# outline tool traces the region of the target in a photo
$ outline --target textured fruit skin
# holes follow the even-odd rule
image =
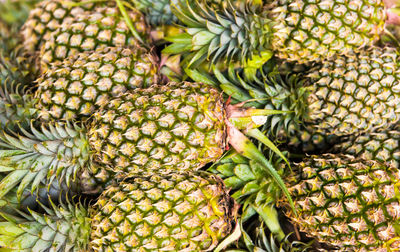
[[[62,61],[69,56],[74,55],[84,51],[92,51],[102,47],[119,47],[138,46],[139,42],[132,34],[120,12],[118,7],[108,3],[107,7],[100,5],[93,8],[93,10],[87,11],[62,24],[60,28],[50,34],[49,40],[45,42],[40,51],[42,73],[50,68],[51,63]],[[141,13],[135,10],[130,10],[128,14],[133,24],[135,29],[139,34],[146,42],[150,31]]]
[[[384,131],[378,132],[371,132],[364,134],[350,137],[344,141],[340,143],[333,146],[331,152],[335,153],[339,153],[348,154],[355,156],[360,157],[366,160],[375,160],[383,163],[384,162],[389,163],[395,167],[400,169],[400,135],[399,126],[396,125],[395,127]]]
[[[344,1],[328,0],[313,0],[309,1],[297,0],[277,0],[266,6],[268,14],[273,23],[272,27],[273,33],[271,44],[277,56],[283,59],[305,63],[309,61],[319,61],[323,58],[331,58],[337,54],[347,55],[356,51],[363,47],[372,45],[379,37],[383,33],[386,16],[385,6],[383,0],[348,0]]]
[[[383,0],[346,0],[342,1],[328,0],[279,0],[275,1],[256,1],[265,3],[263,7],[249,6],[244,7],[222,4],[211,4],[204,1],[191,1],[190,4],[180,3],[178,7],[173,6],[172,11],[184,25],[187,33],[166,39],[174,43],[163,50],[167,54],[179,54],[186,51],[185,60],[187,67],[195,67],[204,62],[210,67],[216,65],[220,62],[226,62],[234,64],[240,62],[242,67],[250,71],[261,67],[274,55],[284,60],[303,63],[318,62],[326,58],[332,58],[336,55],[346,55],[359,52],[368,46],[372,46],[384,29],[386,17],[386,12]]]
[[[399,184],[400,172],[397,168],[371,160],[356,159],[352,156],[327,154],[320,156],[311,156],[296,166],[297,173],[287,179],[287,185],[295,204],[298,216],[294,215],[292,211],[287,211],[287,214],[296,225],[310,236],[317,238],[320,242],[324,242],[338,247],[339,251],[387,251],[386,249],[398,249],[400,245],[398,229],[396,230],[400,220]]]
[[[322,67],[310,72],[308,75],[310,83],[313,87],[308,98],[309,111],[304,120],[307,123],[314,124],[314,127],[330,134],[335,134],[340,136],[365,132],[375,130],[383,130],[390,127],[399,120],[400,102],[399,61],[399,53],[394,48],[374,48],[356,55],[347,57],[342,56],[337,58],[333,61],[325,61]]]
[[[89,130],[89,140],[91,148],[95,151],[94,160],[101,164],[108,165],[114,172],[125,172],[131,174],[142,174],[148,172],[166,173],[175,170],[184,171],[197,170],[209,162],[216,161],[222,154],[226,145],[225,115],[222,97],[219,91],[207,85],[196,83],[182,82],[184,83],[170,83],[164,86],[154,85],[146,89],[137,89],[132,93],[116,98],[100,111],[94,114],[93,122]]]
[[[24,47],[28,52],[33,53],[40,50],[42,45],[51,38],[51,33],[55,31],[63,24],[71,23],[76,18],[84,14],[85,11],[93,9],[96,5],[92,3],[83,4],[85,5],[73,6],[73,5],[81,1],[69,0],[66,1],[62,0],[45,0],[38,3],[36,7],[31,11],[27,20],[23,26],[21,32],[24,39]]]
[[[182,173],[163,176],[154,175],[147,177],[139,177],[122,182],[117,185],[108,188],[100,197],[93,209],[91,240],[90,247],[95,251],[210,251],[226,236],[231,232],[233,217],[232,209],[233,201],[225,189],[222,181],[217,176],[208,174],[190,174]]]
[[[94,52],[86,52],[80,53],[75,56],[71,56],[61,63],[57,64],[38,80],[38,89],[34,95],[38,100],[36,107],[39,111],[39,115],[43,120],[74,119],[86,119],[96,110],[108,103],[111,98],[120,95],[128,90],[149,86],[158,82],[158,67],[155,56],[140,48],[123,48],[108,47],[104,48],[100,48]]]

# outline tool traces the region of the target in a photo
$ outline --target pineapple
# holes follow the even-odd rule
[[[202,74],[201,78],[189,71],[191,77],[200,79],[206,83],[217,85],[228,95],[240,102],[254,98],[252,105],[258,108],[286,111],[289,113],[273,115],[268,118],[264,127],[270,134],[289,141],[291,147],[302,147],[303,151],[311,151],[316,152],[329,149],[335,141],[340,141],[341,137],[375,131],[382,131],[391,127],[399,121],[400,102],[398,73],[399,65],[399,52],[394,48],[372,48],[352,56],[337,56],[335,60],[322,62],[303,73],[283,75],[273,69],[269,69],[268,65],[256,72],[252,79],[246,78],[246,74],[229,67],[228,73],[221,73],[218,69],[214,69],[215,77]]]
[[[70,55],[76,55],[80,52],[87,51],[93,51],[101,47],[118,47],[139,46],[137,39],[132,34],[127,24],[121,15],[117,6],[113,6],[99,6],[90,11],[85,12],[67,22],[66,21],[55,31],[50,34],[49,39],[41,48],[40,53],[42,72],[46,72],[50,68],[50,64],[56,62],[61,62]],[[142,14],[134,9],[129,12],[129,17],[140,37],[144,38],[148,37],[149,30]]]
[[[55,251],[198,251],[211,251],[230,233],[237,211],[234,201],[227,192],[221,180],[216,176],[204,173],[182,173],[163,176],[155,175],[127,179],[105,190],[95,204],[88,209],[82,205],[73,203],[63,204],[59,208],[54,205],[43,215],[32,211],[21,218],[10,218],[0,225],[6,228],[1,230],[0,245],[6,248],[18,250],[44,251],[48,249]]]
[[[15,25],[10,25],[4,22],[0,18],[0,81],[3,82],[7,79],[11,81],[15,81],[19,82],[23,84],[29,84],[33,80],[34,76],[32,76],[31,72],[34,71],[33,57],[29,57],[24,51],[24,50],[20,45],[21,39],[18,33],[19,28]]]
[[[113,99],[109,104],[94,114],[92,123],[88,131],[89,144],[94,152],[93,157],[96,162],[111,167],[113,171],[131,174],[150,172],[167,173],[173,170],[185,171],[196,170],[208,163],[213,162],[219,159],[229,144],[244,155],[265,165],[264,157],[239,129],[245,129],[245,132],[255,132],[260,122],[264,122],[264,115],[271,113],[271,110],[258,110],[250,108],[243,108],[241,104],[237,105],[224,104],[221,93],[213,87],[199,83],[184,82],[178,83],[172,82],[164,86],[154,85],[145,89],[136,89],[132,92]],[[258,134],[252,134],[256,139]],[[256,158],[255,153],[260,156]]]
[[[80,1],[68,0],[45,0],[38,3],[30,13],[28,18],[22,28],[21,33],[24,39],[23,41],[24,47],[28,52],[33,54],[34,52],[39,51],[42,45],[51,38],[51,33],[55,31],[63,24],[71,23],[76,18],[82,15],[84,15],[85,11],[91,10],[97,5],[89,2],[82,5],[76,4]]]
[[[244,68],[259,68],[274,55],[286,60],[304,63],[312,61],[318,61],[338,55],[347,55],[358,51],[363,47],[372,45],[384,30],[386,11],[383,0],[361,0],[347,1],[323,0],[310,1],[294,0],[278,0],[266,2],[263,8],[234,7],[230,5],[225,6],[221,4],[218,9],[201,1],[194,1],[187,4],[182,3],[177,7],[173,8],[173,12],[186,27],[186,33],[168,38],[173,44],[165,49],[164,53],[178,54],[185,53],[187,66],[195,66],[207,60],[210,65],[214,64],[221,60],[230,62],[240,61]]]
[[[338,251],[396,251],[400,246],[398,226],[400,219],[399,183],[400,173],[398,169],[388,164],[383,164],[373,160],[366,160],[352,156],[327,154],[320,156],[311,156],[295,166],[293,175],[286,178],[287,185],[295,203],[297,215],[288,209],[287,214],[294,223],[311,237],[317,238],[320,242],[324,242],[337,247]]]
[[[334,145],[330,152],[334,153],[338,153],[349,154],[355,156],[360,157],[366,160],[374,160],[378,161],[382,163],[389,163],[396,168],[400,168],[400,157],[399,153],[400,141],[400,133],[398,125],[395,126],[386,130],[378,132],[370,132],[363,134],[355,136],[350,136],[345,140],[338,144]]]
[[[184,82],[165,85],[153,85],[148,88],[134,90],[111,100],[108,105],[97,111],[87,123],[86,129],[75,125],[48,122],[49,127],[32,125],[30,130],[19,129],[22,133],[16,136],[12,133],[3,132],[0,136],[0,145],[5,150],[0,150],[0,162],[10,169],[6,170],[13,179],[1,180],[0,185],[0,197],[19,184],[20,190],[29,186],[35,189],[38,181],[58,179],[67,183],[84,175],[82,188],[87,182],[89,188],[109,182],[116,172],[117,177],[158,173],[165,174],[175,171],[193,171],[201,168],[208,163],[219,159],[229,144],[245,156],[260,163],[284,189],[282,180],[268,161],[256,147],[234,124],[238,124],[248,135],[260,140],[275,151],[280,153],[256,128],[266,114],[271,114],[270,110],[260,110],[224,104],[221,93],[211,86],[195,83]],[[36,167],[31,172],[30,167]]]
[[[85,52],[70,56],[61,63],[57,63],[38,80],[38,89],[34,95],[37,100],[35,107],[39,110],[38,114],[43,120],[76,119],[86,119],[102,106],[109,102],[111,98],[136,88],[147,87],[158,82],[160,78],[158,71],[157,57],[143,49],[136,47],[127,48],[117,47],[104,47],[92,52]]]

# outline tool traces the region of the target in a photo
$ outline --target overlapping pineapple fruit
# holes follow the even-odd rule
[[[400,109],[398,48],[373,47],[384,31],[385,22],[393,22],[397,17],[386,9],[393,3],[380,1],[214,1],[81,1],[43,0],[33,8],[23,26],[12,28],[0,19],[0,33],[3,44],[0,55],[1,87],[0,98],[0,170],[3,174],[0,183],[1,213],[0,246],[14,250],[51,251],[199,251],[220,250],[242,236],[233,247],[243,245],[250,251],[265,246],[271,249],[280,249],[266,242],[264,231],[261,240],[251,241],[245,230],[256,225],[255,215],[260,215],[261,227],[267,227],[283,247],[309,249],[308,245],[290,242],[281,230],[275,204],[283,207],[286,215],[302,231],[333,249],[348,251],[393,251],[399,247],[400,202],[398,192],[399,175],[396,135]],[[164,43],[152,44],[160,32],[174,35],[163,39],[173,42],[162,52],[181,55],[186,81],[168,82],[160,68],[169,64],[155,56]],[[290,148],[302,146],[303,151],[326,151],[338,153],[307,157],[301,162],[284,168],[287,159],[263,133],[276,140],[286,140]],[[49,190],[50,201],[31,206],[29,193],[38,196]],[[307,63],[300,74],[290,67],[299,63]],[[79,201],[73,194],[94,198],[91,203]],[[286,76],[275,64],[290,66]],[[66,198],[54,199],[54,187]],[[38,207],[44,208],[36,212],[15,210]],[[208,172],[198,170],[215,161]],[[232,98],[227,101],[220,90]],[[236,150],[225,154],[229,146]],[[258,142],[258,147],[244,135]],[[240,212],[236,201],[242,204]],[[34,77],[37,85],[31,85]]]

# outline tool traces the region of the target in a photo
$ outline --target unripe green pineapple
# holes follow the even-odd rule
[[[288,209],[287,214],[300,230],[321,241],[338,247],[338,251],[396,251],[400,246],[400,234],[398,227],[400,220],[400,204],[399,185],[400,173],[398,169],[388,164],[383,164],[376,161],[356,158],[352,156],[327,154],[327,155],[309,157],[294,167],[295,171],[292,176],[286,178],[288,188],[295,203],[297,215]]]
[[[168,38],[173,44],[165,49],[164,53],[185,54],[187,66],[195,66],[205,61],[211,66],[220,61],[236,62],[241,61],[243,68],[259,68],[274,55],[286,60],[304,63],[312,61],[318,61],[338,55],[345,55],[360,51],[360,48],[373,45],[383,31],[386,18],[386,9],[382,0],[364,0],[346,1],[324,0],[305,1],[299,0],[279,0],[266,2],[263,8],[234,7],[222,4],[217,8],[204,2],[198,1],[180,3],[178,7],[173,8],[173,12],[186,27],[186,33]]]
[[[42,251],[52,248],[53,251],[188,251],[209,251],[215,248],[230,232],[237,212],[234,201],[227,192],[222,182],[217,176],[204,173],[183,173],[163,176],[155,175],[128,179],[108,188],[99,198],[96,203],[87,210],[83,205],[69,203],[58,208],[54,204],[52,209],[47,209],[46,215],[32,212],[23,219],[9,218],[8,222],[1,222],[2,226],[6,226],[10,229],[1,229],[0,246],[11,249],[23,249],[35,251]],[[15,237],[24,237],[24,241],[21,240]]]
[[[50,34],[49,40],[41,47],[40,53],[42,72],[46,71],[50,68],[50,64],[56,62],[61,62],[69,56],[72,56],[84,51],[92,51],[102,47],[119,47],[138,46],[139,42],[132,34],[129,28],[116,5],[109,4],[109,6],[97,6],[92,10],[82,13],[78,16],[73,18],[68,22],[64,22],[57,30]],[[145,39],[148,44],[149,29],[142,14],[134,9],[128,12],[129,17],[140,37]]]
[[[138,47],[127,48],[105,47],[92,52],[85,52],[69,57],[61,63],[56,64],[38,80],[38,90],[34,93],[37,100],[36,108],[39,110],[39,116],[45,120],[72,119],[84,119],[89,117],[98,109],[108,103],[111,98],[124,93],[128,90],[132,90],[136,88],[147,87],[158,82],[159,78],[157,60],[156,56]]]

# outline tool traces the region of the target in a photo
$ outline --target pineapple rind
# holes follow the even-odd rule
[[[297,165],[298,172],[288,178],[287,185],[296,206],[297,216],[290,210],[286,212],[293,222],[311,237],[315,237],[320,241],[339,247],[339,251],[369,251],[381,249],[397,249],[400,245],[399,234],[397,229],[400,219],[400,202],[399,187],[400,171],[395,167],[372,160],[357,159],[352,156],[327,154],[320,156],[312,156]]]
[[[82,5],[77,4],[81,1],[73,0],[45,0],[38,3],[30,13],[28,18],[22,28],[21,33],[24,39],[24,48],[29,52],[33,54],[35,51],[39,51],[42,45],[51,38],[51,33],[57,30],[62,25],[70,23],[79,16],[84,15],[85,11],[93,9],[96,5],[96,4],[89,2]]]
[[[383,163],[384,162],[389,163],[395,167],[400,169],[400,155],[399,151],[400,145],[400,132],[398,126],[394,127],[394,128],[379,132],[372,132],[356,136],[351,136],[343,142],[339,144],[334,145],[331,152],[335,153],[339,153],[348,154],[355,156],[360,157],[366,160],[376,160]]]
[[[116,250],[121,251],[135,251],[139,249],[143,251],[210,251],[226,236],[231,232],[231,223],[233,219],[232,210],[232,200],[225,189],[221,180],[216,176],[205,173],[201,174],[186,173],[172,174],[164,176],[154,175],[146,177],[137,177],[120,183],[107,189],[100,197],[94,207],[91,237],[91,246],[94,251]]]
[[[182,82],[184,83],[170,83],[164,86],[155,85],[145,89],[137,89],[133,92],[119,97],[110,101],[108,105],[94,115],[94,119],[89,131],[89,140],[91,148],[95,151],[94,160],[100,164],[106,165],[116,172],[135,174],[151,173],[156,172],[160,174],[176,170],[183,171],[197,170],[209,162],[215,161],[222,155],[226,143],[223,100],[219,91],[207,85],[196,83]]]
[[[400,109],[399,54],[397,50],[393,48],[372,48],[352,56],[338,56],[334,61],[324,61],[322,67],[308,73],[308,77],[313,88],[308,97],[309,110],[304,121],[307,123],[314,124],[314,128],[324,133],[334,134],[340,136],[361,133],[376,130],[384,130],[394,125],[400,118],[399,113]]]
[[[383,34],[386,17],[386,12],[383,0],[355,0],[351,1],[319,0],[306,1],[300,0],[278,0],[266,6],[266,10],[270,19],[273,20],[273,35],[271,41],[271,45],[276,52],[276,56],[283,59],[305,63],[309,61],[318,61],[325,59],[333,58],[336,54],[347,55],[359,50],[361,48],[372,45],[378,40],[380,35]]]
[[[128,90],[150,86],[158,81],[158,69],[155,56],[138,47],[134,48],[128,48],[107,47],[100,48],[93,52],[85,52],[69,57],[61,63],[55,65],[44,75],[38,81],[39,87],[35,94],[38,101],[35,107],[39,110],[39,115],[43,120],[74,119],[87,119],[97,110],[108,103],[111,98],[122,94]]]
[[[81,52],[88,51],[93,51],[98,48],[111,47],[118,47],[139,46],[138,42],[131,32],[120,12],[117,6],[96,6],[93,10],[87,11],[75,17],[68,22],[62,24],[60,28],[50,34],[48,39],[40,49],[41,71],[45,72],[51,67],[50,64],[56,62],[61,62],[69,56],[73,56]],[[129,17],[133,23],[135,28],[139,35],[147,41],[149,30],[142,14],[134,9],[128,12]]]

